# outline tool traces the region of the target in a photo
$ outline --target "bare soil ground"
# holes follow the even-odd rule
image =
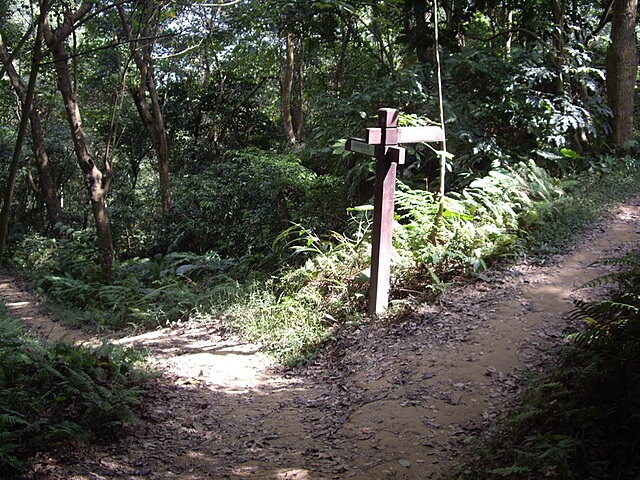
[[[522,374],[540,368],[552,348],[563,342],[566,319],[575,298],[594,299],[603,291],[576,288],[607,271],[605,266],[592,266],[593,261],[619,255],[637,246],[640,239],[640,201],[637,197],[618,209],[599,226],[585,234],[565,253],[540,266],[524,262],[499,271],[489,271],[480,279],[452,285],[435,305],[416,305],[402,319],[391,322],[374,321],[357,330],[343,333],[312,364],[296,371],[276,368],[255,346],[238,341],[211,327],[184,327],[116,340],[121,344],[139,345],[149,351],[151,361],[165,373],[152,383],[144,401],[143,423],[129,427],[115,444],[66,446],[33,459],[25,479],[262,479],[442,479],[465,459],[464,442],[477,435],[505,409],[520,389]],[[13,315],[22,318],[38,335],[84,342],[100,340],[62,326],[48,315],[13,277],[0,271],[0,291]]]

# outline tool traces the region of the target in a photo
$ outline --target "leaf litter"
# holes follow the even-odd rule
[[[598,227],[584,234],[568,252],[539,266],[527,261],[484,274],[480,280],[461,280],[447,290],[437,303],[412,306],[394,320],[373,320],[355,330],[343,330],[311,364],[298,369],[282,369],[272,364],[255,345],[247,345],[214,328],[182,326],[179,330],[165,330],[119,341],[147,348],[155,365],[165,372],[146,390],[141,424],[125,426],[115,443],[102,445],[76,442],[33,457],[23,480],[140,479],[441,479],[466,460],[465,444],[495,420],[522,389],[521,373],[541,368],[553,347],[563,341],[567,314],[575,297],[600,295],[597,289],[576,290],[580,286],[603,272],[602,268],[591,265],[593,261],[635,248],[640,237],[637,226],[640,215],[640,201],[634,198]],[[37,332],[53,332],[53,320],[46,316],[7,272],[0,272],[0,292],[10,304],[22,306],[9,312],[24,319]],[[88,341],[76,332],[65,333]]]

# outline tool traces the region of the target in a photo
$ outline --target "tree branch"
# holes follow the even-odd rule
[[[520,27],[514,28],[499,32],[489,37],[485,38],[468,35],[468,37],[478,41],[487,42],[491,41],[499,37],[507,35],[513,33],[523,33],[530,37],[539,42],[546,47],[548,47],[547,42],[534,32],[530,30]]]
[[[611,10],[615,1],[616,0],[609,0],[602,13],[598,26],[586,37],[585,42],[586,43],[588,42],[600,32],[611,19]]]
[[[67,56],[63,58],[67,60],[71,59],[89,54],[99,51],[106,50],[125,44],[129,44],[129,40],[124,40],[122,41],[112,42],[112,43],[80,52],[79,53],[67,55]],[[175,32],[170,34],[166,34],[150,37],[139,38],[138,40],[154,40],[167,37],[172,37],[177,35]],[[44,66],[56,63],[55,61],[41,62],[39,66]]]

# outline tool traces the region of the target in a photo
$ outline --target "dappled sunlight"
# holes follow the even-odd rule
[[[202,381],[228,393],[244,393],[249,388],[257,388],[266,384],[270,384],[274,381],[272,376],[264,373],[265,369],[272,364],[264,355],[256,354],[247,354],[242,351],[245,344],[236,346],[231,346],[221,350],[213,350],[186,354],[171,358],[164,363],[165,367],[178,376],[197,381]]]
[[[415,316],[387,324],[371,323],[340,334],[336,351],[329,347],[317,361],[304,368],[284,371],[255,345],[230,336],[228,332],[212,326],[185,324],[112,341],[117,344],[146,350],[153,366],[166,373],[150,381],[143,398],[142,423],[128,426],[117,444],[87,445],[33,466],[57,473],[50,478],[92,479],[98,478],[199,480],[203,478],[277,479],[371,478],[437,479],[461,463],[464,442],[491,423],[518,391],[518,370],[533,369],[545,361],[549,347],[563,341],[566,314],[572,309],[574,298],[597,295],[598,291],[577,289],[604,270],[592,263],[637,245],[640,235],[634,221],[623,220],[624,231],[609,228],[587,238],[573,254],[558,257],[544,266],[527,263],[487,275],[484,279],[450,287],[435,305],[426,305]]]
[[[258,466],[242,466],[232,470],[232,473],[240,478],[257,478],[279,480],[291,479],[302,480],[317,478],[312,476],[308,470],[294,468],[292,469],[278,469],[270,473],[266,473]]]
[[[72,342],[95,346],[100,344],[95,338],[87,332],[64,325],[52,318],[47,310],[42,307],[36,298],[27,292],[17,288],[12,279],[4,272],[0,272],[0,299],[11,316],[22,319],[35,335],[44,340]]]
[[[284,381],[281,377],[273,375],[269,372],[274,366],[273,360],[261,351],[259,345],[243,342],[237,339],[220,336],[215,330],[201,327],[183,331],[179,329],[167,329],[150,332],[141,335],[119,339],[113,343],[154,350],[154,365],[193,384],[202,383],[232,394],[244,393],[249,389],[276,385],[281,386],[292,384],[293,380]]]

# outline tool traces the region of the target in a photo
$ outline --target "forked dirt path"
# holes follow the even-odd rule
[[[278,479],[442,479],[463,461],[462,442],[477,433],[501,412],[519,389],[518,373],[538,368],[546,357],[548,349],[562,342],[566,319],[574,298],[595,299],[602,291],[575,289],[607,270],[590,264],[597,260],[618,255],[638,246],[640,239],[640,199],[636,198],[619,208],[598,227],[583,235],[566,253],[541,266],[522,263],[502,271],[487,272],[481,280],[451,287],[436,305],[417,306],[401,320],[393,324],[377,322],[341,335],[312,365],[296,371],[279,371],[252,345],[243,344],[205,327],[155,332],[118,342],[147,347],[153,360],[166,374],[154,382],[145,398],[144,423],[129,428],[117,443],[105,446],[83,445],[36,457],[25,479]],[[8,307],[38,331],[54,337],[52,326],[58,324],[29,310],[32,301],[0,271],[0,294],[8,297]],[[61,329],[59,333],[88,340],[86,336]]]

